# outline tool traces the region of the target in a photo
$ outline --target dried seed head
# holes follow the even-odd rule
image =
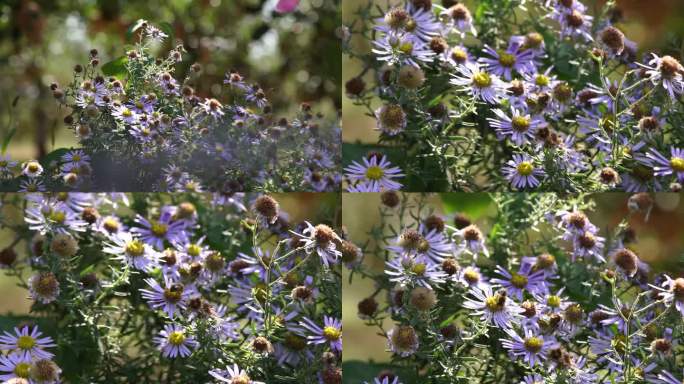
[[[50,383],[54,382],[59,379],[59,374],[61,373],[61,369],[52,361],[48,359],[41,359],[34,362],[30,370],[31,377],[35,382],[40,383]]]
[[[482,239],[482,234],[478,227],[472,224],[462,229],[463,236],[466,241],[481,241]]]
[[[354,77],[346,82],[345,85],[346,92],[349,97],[353,97],[361,95],[365,89],[366,85],[364,80],[360,77]]]
[[[440,333],[445,339],[450,340],[455,339],[459,334],[459,329],[456,325],[452,323],[440,329]]]
[[[275,199],[268,195],[262,195],[256,199],[254,205],[254,209],[261,215],[270,221],[278,217],[279,211],[279,204]]]
[[[338,239],[338,237],[335,233],[332,228],[324,224],[320,224],[315,226],[314,231],[314,237],[317,243],[321,246],[325,246],[334,240]]]
[[[677,301],[684,302],[684,278],[678,278],[673,281],[672,286],[673,295]]]
[[[664,354],[669,354],[672,350],[672,343],[668,340],[663,338],[659,338],[652,341],[651,346],[651,350],[655,352],[658,352]]]
[[[383,130],[394,133],[402,130],[406,123],[406,114],[402,108],[402,107],[396,104],[388,104],[381,107],[377,116],[380,124],[383,128]]]
[[[412,5],[416,8],[421,9],[428,11],[432,9],[432,1],[430,0],[411,0]]]
[[[540,33],[536,32],[529,32],[525,37],[524,43],[524,47],[530,49],[535,49],[540,48],[542,44],[544,41],[543,37]]]
[[[75,255],[79,248],[78,243],[72,236],[66,233],[59,233],[53,237],[50,246],[51,251],[63,257],[70,257]]]
[[[381,200],[384,205],[390,208],[393,208],[397,206],[400,202],[400,198],[398,193],[394,191],[386,191],[381,194]]]
[[[379,306],[376,300],[372,297],[368,297],[360,301],[357,306],[358,312],[359,317],[363,319],[372,318],[377,312]]]
[[[51,272],[39,272],[38,274],[33,276],[29,281],[29,284],[32,291],[35,292],[39,299],[50,301],[56,296],[59,292],[60,285],[55,275]]]
[[[445,227],[445,223],[444,219],[437,215],[430,215],[425,219],[423,223],[429,232],[430,231],[435,230],[436,232],[440,233],[444,231]]]
[[[466,215],[459,213],[457,214],[456,214],[453,220],[454,224],[454,226],[458,229],[463,229],[471,225],[471,221]]]
[[[424,239],[422,235],[417,231],[413,229],[406,229],[401,235],[398,242],[401,247],[405,249],[412,250],[418,249]]]
[[[389,27],[393,29],[397,29],[404,28],[407,24],[411,18],[410,14],[406,10],[402,8],[394,8],[387,12],[384,18],[385,22]]]
[[[291,293],[291,297],[294,299],[306,302],[312,301],[314,293],[312,289],[309,287],[302,285],[294,288]]]
[[[98,220],[100,216],[99,213],[96,208],[92,207],[85,207],[82,212],[81,214],[81,218],[85,221],[90,224],[94,224]]]
[[[16,261],[17,257],[17,255],[13,248],[8,247],[0,251],[0,268],[6,267],[10,267]]]
[[[574,28],[578,28],[582,26],[584,23],[584,15],[580,12],[576,10],[573,10],[573,11],[567,14],[566,15],[566,21],[570,26]]]
[[[448,13],[454,21],[468,21],[472,18],[469,9],[463,4],[459,3],[448,9]]]
[[[578,304],[571,304],[563,311],[563,316],[565,320],[572,324],[577,324],[583,319],[584,313],[580,305]]]
[[[547,269],[552,267],[555,265],[556,261],[554,256],[548,253],[543,253],[538,256],[535,265],[538,269]]]
[[[320,379],[323,384],[341,384],[342,380],[342,369],[338,367],[332,366],[327,366],[320,374]]]
[[[99,284],[99,280],[96,273],[92,272],[82,276],[79,281],[82,285],[84,288],[91,289],[95,288]]]
[[[457,261],[453,258],[445,258],[442,262],[441,266],[443,271],[449,275],[450,276],[452,276],[456,274],[460,269],[460,267]]]
[[[342,240],[341,244],[342,262],[349,264],[355,264],[359,262],[362,256],[361,249],[353,243],[346,240]]]
[[[398,78],[398,84],[403,87],[409,89],[416,89],[420,88],[423,84],[425,80],[425,76],[423,70],[417,67],[410,65],[405,65],[400,68]]]
[[[612,185],[618,183],[619,181],[619,174],[614,169],[610,167],[606,167],[601,170],[600,174],[600,178],[601,182],[608,185]]]
[[[431,289],[423,287],[417,287],[412,290],[409,301],[413,307],[421,311],[428,311],[434,307],[437,303],[437,297],[434,291]]]
[[[273,353],[274,349],[270,341],[266,338],[262,336],[259,336],[254,339],[252,343],[252,348],[253,348],[255,352],[262,354],[268,354]]]
[[[640,192],[642,193],[637,193],[631,196],[628,201],[628,208],[633,212],[644,211],[650,209],[654,203],[654,201],[650,194],[646,192]]]
[[[397,347],[398,350],[403,351],[408,351],[413,349],[418,342],[418,337],[413,327],[406,325],[398,325],[394,327],[391,337],[393,345]]]
[[[447,42],[443,37],[439,36],[433,36],[429,42],[429,46],[432,51],[437,54],[441,54],[447,51],[449,47],[448,43]]]
[[[663,56],[660,60],[660,70],[663,76],[667,78],[673,78],[677,73],[681,73],[684,69],[679,61],[671,56]]]
[[[640,130],[643,132],[649,133],[658,131],[660,127],[660,123],[659,119],[653,116],[647,116],[640,119],[638,125]]]
[[[599,33],[599,39],[614,55],[618,55],[622,53],[625,47],[625,37],[623,33],[618,29],[612,26],[608,26]]]
[[[537,313],[536,304],[532,301],[526,300],[528,301],[524,301],[521,305],[521,308],[525,311],[521,313],[523,314],[522,315],[528,318],[530,318],[534,317]]]
[[[568,102],[572,99],[573,93],[572,89],[567,82],[561,82],[554,87],[552,95],[554,99],[562,103]]]

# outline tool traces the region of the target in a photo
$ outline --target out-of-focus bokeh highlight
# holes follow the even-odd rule
[[[623,20],[616,25],[624,31],[627,38],[636,42],[641,53],[652,51],[661,51],[668,45],[667,36],[684,36],[684,1],[678,0],[617,0],[617,4],[622,12]],[[375,129],[375,119],[364,114],[368,112],[363,108],[354,106],[350,98],[344,97],[343,102],[343,142],[377,143],[378,135]],[[356,20],[355,12],[364,4],[373,3],[385,10],[389,9],[388,4],[401,4],[404,0],[344,0],[342,20],[345,25],[350,25],[354,22],[361,24],[361,20]],[[342,77],[344,82],[362,73],[362,67],[360,62],[343,55]],[[370,52],[371,44],[355,35],[350,44],[355,52],[365,53]],[[605,4],[605,0],[580,0],[592,10],[597,9]],[[461,2],[466,4],[472,11],[480,0],[466,0]],[[375,83],[370,73],[363,78],[368,85]],[[667,52],[676,57],[682,56],[682,52]],[[379,107],[379,102],[375,101],[374,108]],[[433,0],[436,4],[441,4],[441,0]],[[594,10],[591,14],[596,14]]]
[[[188,49],[183,62],[177,66],[177,74],[185,74],[193,63],[198,62],[204,69],[194,87],[202,97],[215,97],[220,93],[224,74],[232,69],[241,72],[249,82],[259,83],[266,92],[277,114],[292,115],[301,102],[310,102],[315,109],[335,119],[341,104],[341,58],[339,33],[340,19],[340,0],[301,0],[295,12],[283,14],[274,11],[278,0],[170,0],[158,1],[136,0],[11,0],[0,2],[0,138],[5,138],[12,117],[19,128],[7,151],[16,161],[37,158],[57,148],[77,145],[76,139],[63,123],[64,111],[60,111],[49,88],[51,83],[68,84],[72,79],[74,64],[87,64],[90,48],[99,50],[100,66],[124,54],[132,42],[127,40],[127,31],[139,19],[146,19],[153,25],[169,23],[176,37]],[[166,41],[157,53],[166,54],[173,46],[173,42]],[[10,107],[18,96],[16,108]]]
[[[684,275],[684,270],[675,270],[676,266],[684,264],[684,194],[654,194],[655,203],[646,222],[644,214],[632,216],[628,221],[638,237],[636,243],[632,244],[635,252],[652,267],[653,273],[666,272],[672,276]],[[372,279],[363,279],[357,274],[349,285],[349,270],[344,270],[343,285],[344,361],[356,360],[386,362],[391,359],[391,353],[386,352],[386,339],[376,334],[377,329],[365,326],[357,315],[357,303],[374,292],[375,288]],[[368,233],[372,227],[380,223],[379,207],[381,203],[379,194],[360,194],[348,193],[343,195],[343,223],[349,234],[349,239],[360,246],[370,240]],[[587,213],[591,221],[605,234],[614,229],[629,213],[627,202],[630,195],[619,193],[604,193],[591,196],[596,203],[596,210]],[[468,215],[482,230],[485,236],[493,225],[496,211],[493,203],[483,206],[482,201],[486,199],[486,194],[454,194],[460,202],[457,206],[458,212],[473,213]],[[376,272],[383,273],[384,261],[367,254],[363,264]],[[435,194],[428,198],[428,206],[435,208],[435,213],[444,215],[444,208],[440,195]],[[384,320],[385,329],[392,328],[391,320]],[[454,214],[446,215],[448,224],[452,222]],[[377,297],[378,301],[384,301],[386,297]],[[404,218],[409,221],[409,215]]]

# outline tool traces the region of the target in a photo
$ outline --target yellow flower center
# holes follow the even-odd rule
[[[398,50],[402,53],[409,55],[413,52],[413,43],[409,41],[407,41],[402,43],[398,46]]]
[[[144,244],[139,240],[133,240],[128,242],[127,242],[125,246],[125,251],[129,256],[134,257],[139,257],[143,255],[144,253]]]
[[[493,312],[498,312],[502,310],[503,310],[506,299],[506,298],[498,294],[496,294],[496,295],[488,297],[485,300],[485,304],[487,308],[488,309]]]
[[[525,348],[529,351],[535,353],[539,352],[542,348],[544,343],[543,339],[536,337],[529,337],[525,339],[524,344]]]
[[[13,371],[16,376],[20,378],[29,378],[31,365],[29,363],[23,362],[19,362],[21,363],[16,364]]]
[[[466,61],[467,59],[467,54],[464,50],[457,48],[456,48],[452,51],[451,56],[454,61],[458,63],[462,63]]]
[[[511,279],[511,284],[517,288],[523,288],[527,285],[528,281],[528,277],[515,273],[513,273]]]
[[[32,162],[28,164],[27,168],[29,172],[33,173],[38,172],[39,168],[39,164],[35,163],[36,162]]]
[[[480,279],[480,274],[475,270],[471,268],[469,268],[464,271],[463,278],[468,282],[472,284],[478,282]]]
[[[535,83],[537,86],[544,87],[548,86],[550,82],[550,79],[546,75],[538,74],[535,79]]]
[[[33,337],[26,335],[27,336],[22,336],[18,337],[17,341],[17,345],[19,349],[25,350],[29,350],[33,348],[37,343],[35,339]]]
[[[305,349],[307,344],[306,339],[293,333],[289,333],[285,336],[284,341],[285,345],[290,349],[298,351]]]
[[[504,52],[500,52],[499,55],[499,62],[502,66],[507,67],[511,67],[515,64],[516,60],[515,56],[511,54]]]
[[[551,307],[556,308],[560,306],[561,302],[560,296],[552,295],[547,298],[547,305]]]
[[[182,345],[186,338],[182,331],[175,331],[171,333],[170,333],[168,337],[168,342],[173,345],[177,346]]]
[[[331,341],[335,341],[340,339],[342,333],[341,330],[331,326],[326,326],[323,331],[323,335],[327,340]]]
[[[168,229],[168,225],[166,224],[155,221],[154,220],[151,224],[151,230],[154,235],[158,237],[162,237],[167,234]]]
[[[61,211],[52,211],[49,216],[49,220],[50,220],[57,223],[63,223],[65,220],[66,216],[65,212]]]
[[[241,375],[237,376],[236,376],[231,379],[230,384],[250,384],[251,382],[251,378],[248,376],[244,374]]]
[[[8,164],[8,162],[3,160],[0,160],[0,167],[6,167]]]
[[[412,272],[420,276],[424,275],[426,271],[426,265],[422,263],[417,263],[419,264],[415,264],[412,268]]]
[[[489,74],[488,74],[484,72],[478,72],[473,75],[473,85],[474,85],[479,88],[484,88],[488,87],[492,84],[492,80]]]
[[[196,257],[200,255],[202,249],[199,245],[195,244],[189,244],[187,247],[187,253],[191,256]]]
[[[75,162],[77,162],[81,160],[81,156],[79,154],[75,154],[72,156],[72,160]]]
[[[672,157],[670,161],[670,164],[672,168],[675,172],[684,172],[684,158],[676,157]]]
[[[512,119],[512,126],[516,131],[523,132],[527,131],[529,128],[531,123],[529,118],[524,116],[514,116]]]
[[[372,180],[378,180],[382,179],[384,175],[384,171],[381,167],[377,166],[371,166],[369,167],[368,167],[365,174],[367,179]]]
[[[517,169],[518,173],[523,176],[528,176],[533,173],[534,167],[531,162],[524,161],[519,164],[518,163]]]

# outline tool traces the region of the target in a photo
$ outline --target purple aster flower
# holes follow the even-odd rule
[[[482,288],[489,285],[487,281],[487,277],[483,275],[478,267],[474,265],[470,266],[462,267],[456,275],[456,281],[463,285],[463,286],[471,288],[474,287]]]
[[[307,336],[308,344],[312,344],[316,345],[329,343],[331,349],[336,352],[342,352],[342,322],[339,320],[332,317],[324,316],[324,324],[323,329],[310,319],[305,317],[299,324],[307,331],[312,334]]]
[[[458,46],[451,47],[441,54],[441,60],[449,64],[453,67],[457,67],[465,64],[471,61],[467,48],[461,45],[456,45]]]
[[[396,245],[388,246],[387,249],[400,255],[405,256],[426,257],[434,263],[441,263],[444,258],[450,255],[452,246],[445,238],[443,234],[436,229],[429,230],[422,222],[417,231],[413,229],[405,229],[397,238],[395,242]]]
[[[192,352],[192,349],[196,349],[200,344],[191,336],[187,334],[187,330],[182,326],[174,324],[167,324],[161,332],[153,340],[158,349],[162,351],[162,355],[167,358],[186,357],[190,356]]]
[[[570,11],[554,9],[550,17],[558,22],[561,27],[561,37],[582,38],[586,41],[593,41],[591,33],[592,23],[593,17],[585,14],[584,12],[579,9],[574,9]],[[579,3],[576,0],[575,3]]]
[[[647,70],[646,74],[647,74],[654,85],[661,85],[666,91],[673,102],[677,101],[678,96],[684,93],[684,77],[681,72],[684,72],[684,68],[678,60],[670,56],[666,56],[660,57],[655,54],[652,54],[653,57],[649,63],[649,66],[637,64]]]
[[[208,98],[201,103],[199,105],[206,114],[213,117],[213,118],[218,119],[222,117],[225,113],[221,104],[218,100],[212,98]]]
[[[26,357],[18,354],[11,354],[7,356],[0,355],[0,379],[4,383],[12,383],[11,379],[24,379],[24,381],[17,381],[17,383],[34,383],[33,381],[29,381],[31,376],[32,361],[30,357]]]
[[[6,331],[0,337],[0,349],[9,350],[11,355],[17,355],[25,360],[38,359],[49,359],[54,356],[52,353],[45,351],[46,348],[55,347],[52,337],[43,337],[37,326],[33,326],[31,330],[29,326],[25,326],[20,329],[16,327],[14,329],[14,335]]]
[[[3,178],[11,178],[13,173],[13,168],[16,167],[17,163],[16,161],[12,161],[9,155],[0,155],[0,177]]]
[[[532,116],[514,108],[511,108],[511,117],[499,109],[493,109],[494,114],[497,115],[498,119],[488,118],[489,124],[496,129],[499,140],[504,140],[507,136],[515,145],[520,146],[535,141],[535,136],[537,129],[545,123],[541,117],[537,116]]]
[[[136,101],[127,105],[137,115],[146,114],[154,112],[154,107],[157,102],[156,96],[152,95],[143,95]]]
[[[522,382],[518,383],[521,384],[543,384],[545,383],[545,379],[539,374],[536,374],[532,375],[528,375],[524,377]]]
[[[137,214],[135,221],[144,228],[137,227],[131,228],[131,232],[140,236],[141,240],[148,244],[152,245],[155,249],[160,250],[164,249],[164,240],[169,241],[171,243],[181,243],[185,241],[187,235],[185,232],[185,224],[181,221],[174,221],[170,208],[165,206],[158,220],[148,220]]]
[[[43,234],[50,232],[62,233],[75,232],[83,232],[87,228],[88,224],[80,218],[79,214],[71,210],[66,206],[57,202],[43,202],[38,204],[30,204],[26,209],[25,221],[29,224],[29,229],[37,231]]]
[[[459,66],[455,69],[457,73],[450,81],[451,84],[461,87],[462,89],[469,90],[474,98],[478,98],[490,104],[497,104],[501,101],[502,97],[505,93],[505,85],[498,77],[483,70],[475,63],[469,62]]]
[[[463,251],[466,250],[475,255],[482,253],[487,257],[489,257],[488,249],[485,244],[485,238],[479,228],[475,225],[471,224],[456,232],[455,235],[461,239],[461,241],[455,245],[457,255]]]
[[[341,256],[341,251],[338,250],[336,243],[340,241],[339,236],[335,233],[333,229],[326,225],[320,224],[314,227],[307,220],[305,223],[306,227],[301,234],[293,232],[294,235],[300,238],[304,245],[302,245],[307,253],[316,252],[325,266],[327,267],[331,264],[335,264]]]
[[[117,232],[108,237],[112,244],[103,248],[103,252],[115,255],[114,259],[120,261],[133,268],[142,271],[149,271],[154,268],[157,264],[159,257],[158,253],[148,244],[143,243],[140,239],[134,238],[132,234],[128,232]]]
[[[550,74],[552,67],[548,67],[546,71],[542,73],[538,72],[528,72],[523,74],[526,84],[526,89],[533,93],[545,93],[543,92],[551,93],[558,84],[558,82],[555,77]]]
[[[684,380],[684,369],[682,375],[683,379],[681,380],[675,377],[674,375],[667,371],[663,370],[660,374],[657,375],[657,379],[661,381],[657,382],[660,384],[681,384]]]
[[[395,325],[391,330],[387,332],[387,340],[389,349],[394,353],[402,357],[407,357],[412,355],[419,349],[419,338],[414,328],[407,325]]]
[[[23,175],[29,178],[35,178],[39,176],[43,173],[43,167],[39,162],[34,160],[26,161],[22,166],[22,175]]]
[[[473,25],[473,20],[469,9],[462,3],[458,3],[443,11],[440,16],[444,23],[445,20],[445,33],[447,34],[452,31],[458,34],[463,38],[468,32],[475,36],[477,35],[476,31]]]
[[[391,65],[397,64],[402,65],[407,64],[417,66],[421,63],[428,63],[433,61],[435,54],[426,43],[408,34],[399,34],[391,33],[383,36],[374,41],[372,52],[377,55],[377,60],[386,62]]]
[[[656,286],[651,286],[660,291],[664,301],[670,305],[674,305],[675,309],[684,317],[684,278],[680,278],[672,279],[669,275],[664,275],[665,280],[660,287]]]
[[[404,8],[399,7],[393,8],[386,12],[383,18],[376,19],[377,25],[375,29],[385,34],[408,34],[423,41],[427,42],[434,36],[438,35],[441,29],[441,25],[436,19],[431,9],[408,2]]]
[[[265,93],[261,88],[257,86],[252,86],[248,91],[245,97],[246,100],[255,104],[258,108],[262,108],[262,109],[268,105],[268,100]]]
[[[350,193],[373,193],[382,192],[382,190],[380,189],[375,189],[373,184],[369,182],[356,182],[358,183],[348,185],[346,191]]]
[[[433,263],[428,259],[424,257],[415,258],[410,256],[400,256],[386,262],[386,268],[384,273],[388,275],[391,282],[399,283],[403,286],[413,284],[423,286],[431,289],[433,285],[440,284],[445,282],[446,274],[440,269],[440,265]]]
[[[33,193],[41,192],[45,192],[46,188],[42,180],[34,179],[30,179],[26,180],[22,180],[20,183],[18,192]]]
[[[489,72],[502,78],[509,82],[512,78],[512,75],[514,71],[520,74],[532,72],[536,72],[533,52],[528,50],[522,51],[518,50],[519,46],[516,44],[509,44],[508,48],[504,51],[502,50],[496,51],[486,44],[483,51],[492,58],[484,57],[479,59],[480,62],[486,65]]]
[[[544,177],[546,174],[543,169],[536,167],[532,159],[527,154],[514,154],[512,159],[508,161],[502,170],[502,172],[506,178],[516,189],[535,188],[541,184],[539,178]]]
[[[609,362],[609,368],[613,370],[621,365],[621,357],[618,351],[624,351],[628,336],[620,332],[613,331],[612,328],[604,328],[606,329],[596,331],[593,336],[589,336],[588,341],[591,352],[598,356],[597,362],[600,363],[607,361]],[[638,345],[639,340],[637,336],[633,336],[630,341],[630,345]]]
[[[243,76],[236,71],[232,70],[226,74],[223,83],[228,85],[233,88],[243,91],[247,91],[251,88],[246,83]]]
[[[150,307],[154,309],[161,309],[166,313],[169,318],[173,318],[177,315],[180,315],[182,310],[186,310],[186,304],[191,294],[190,290],[179,283],[174,283],[165,277],[165,285],[163,288],[155,279],[149,278],[144,280],[151,289],[141,289],[142,297],[147,300]]]
[[[582,234],[577,236],[573,239],[573,251],[571,255],[572,262],[578,257],[581,258],[592,257],[600,262],[605,262],[605,259],[602,254],[603,253],[605,238],[601,237],[590,231],[586,231]]]
[[[111,114],[114,118],[127,124],[133,124],[137,123],[137,114],[126,105],[115,105],[112,109]]]
[[[671,156],[669,159],[656,150],[652,148],[646,154],[646,158],[652,161],[652,163],[647,165],[653,166],[654,176],[664,176],[675,175],[680,183],[684,183],[684,149],[672,147],[670,152]]]
[[[225,370],[213,370],[209,371],[210,375],[219,381],[231,384],[265,384],[264,382],[256,381],[252,380],[245,370],[241,370],[237,364],[234,364],[233,367],[227,366]]]
[[[524,310],[521,308],[507,296],[506,291],[501,291],[494,293],[491,286],[486,285],[481,287],[473,286],[469,291],[470,295],[463,304],[464,307],[475,311],[472,315],[479,315],[482,320],[490,324],[503,329],[511,329],[514,323],[518,322],[521,314]]]
[[[510,339],[501,339],[502,346],[510,352],[508,353],[516,358],[522,357],[523,361],[532,367],[543,362],[547,357],[549,350],[557,346],[557,342],[551,337],[540,334],[534,334],[531,330],[526,330],[523,338],[511,329],[507,331]]]
[[[393,167],[384,155],[381,157],[375,155],[363,158],[363,164],[355,161],[344,169],[346,173],[346,177],[352,181],[366,183],[374,190],[400,190],[403,185],[393,180],[393,179],[405,176],[399,167]]]
[[[382,378],[382,380],[378,378],[374,378],[374,379],[373,383],[365,382],[363,383],[366,384],[402,384],[399,380],[399,376],[394,376],[392,380],[388,377],[386,376]]]
[[[517,273],[511,273],[500,266],[496,266],[497,273],[506,279],[495,278],[491,280],[492,283],[501,285],[507,290],[508,294],[520,300],[523,298],[523,291],[527,291],[533,295],[538,294],[546,294],[548,290],[545,278],[545,274],[542,270],[532,271],[532,264],[526,263],[522,263]]]

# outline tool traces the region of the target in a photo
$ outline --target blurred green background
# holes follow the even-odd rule
[[[290,222],[293,226],[304,220],[314,221],[325,217],[329,220],[327,224],[339,227],[341,219],[341,195],[333,193],[290,193],[286,194],[271,194],[280,204],[281,210],[289,215]],[[3,316],[28,314],[32,303],[28,296],[28,292],[16,286],[17,278],[7,276],[6,270],[0,269],[0,321]],[[12,226],[24,225],[23,220],[23,212],[15,206],[5,204],[0,209],[0,216],[3,222]],[[7,247],[14,239],[14,233],[11,229],[0,226],[0,249]],[[18,256],[18,262],[25,262],[28,250],[28,246],[25,241],[21,241],[14,248]],[[10,194],[0,194],[0,200],[7,201]],[[28,278],[28,268],[25,272]]]
[[[341,106],[341,54],[338,34],[340,23],[340,0],[302,0],[297,12],[281,16],[273,12],[277,0],[0,0],[0,135],[4,136],[9,130],[11,109],[18,129],[8,151],[15,161],[39,157],[56,148],[76,145],[76,139],[63,123],[64,111],[60,111],[49,89],[51,82],[65,84],[71,81],[74,64],[86,64],[91,47],[99,50],[101,65],[124,54],[127,45],[126,32],[139,19],[147,19],[151,24],[170,23],[177,40],[181,40],[188,51],[176,72],[184,75],[192,63],[197,62],[203,65],[203,75],[193,86],[201,96],[207,97],[219,94],[225,73],[232,69],[238,70],[251,82],[259,83],[266,91],[278,115],[292,115],[302,101],[311,102],[316,109],[335,119]],[[174,46],[168,41],[160,47],[159,54],[164,54]],[[10,106],[18,96],[16,108]]]
[[[624,18],[622,22],[617,23],[618,27],[622,29],[630,40],[637,42],[641,52],[660,51],[667,45],[667,35],[684,36],[684,0],[616,0]],[[371,117],[365,115],[366,109],[354,106],[351,100],[345,96],[343,100],[343,142],[348,143],[356,142],[367,143],[377,143],[378,135],[375,129],[375,120]],[[343,11],[342,18],[344,25],[359,24],[362,20],[356,20],[355,12],[362,4],[375,3],[384,10],[388,9],[388,4],[401,4],[401,0],[344,0],[342,7]],[[343,55],[342,77],[344,82],[358,75],[363,71],[359,61],[350,59],[347,55]],[[355,34],[349,46],[356,52],[365,53],[370,52],[371,44]],[[604,4],[605,0],[580,0],[591,10]],[[480,0],[466,0],[461,2],[466,4],[473,11]],[[374,85],[373,73],[368,73],[364,78],[368,86]],[[377,108],[380,104],[379,100],[375,100],[372,108]],[[433,0],[436,4],[441,4],[441,0]],[[674,56],[681,56],[678,52]],[[590,11],[593,15],[597,13]],[[345,159],[345,163],[350,160]]]
[[[648,221],[644,220],[643,214],[634,215],[629,221],[637,236],[637,242],[633,244],[633,249],[642,259],[650,264],[655,272],[664,271],[671,275],[684,275],[684,270],[677,271],[673,270],[673,265],[684,265],[684,194],[655,194],[655,204]],[[343,284],[344,361],[356,360],[386,362],[390,360],[391,354],[386,351],[386,339],[376,334],[377,328],[366,327],[357,315],[357,303],[374,292],[374,282],[369,279],[361,279],[358,274],[354,276],[353,283],[349,285],[349,270],[344,268]],[[343,194],[342,204],[344,208],[342,222],[349,234],[349,239],[359,246],[369,241],[368,233],[372,227],[380,223],[380,217],[378,209],[380,203],[380,194],[351,194]],[[440,195],[434,194],[428,197],[429,206],[434,208],[436,213],[444,215],[451,224],[455,213],[463,213],[479,226],[486,235],[494,223],[495,206],[487,194],[468,194],[452,193],[449,199],[449,205],[444,204]],[[627,201],[630,195],[618,193],[604,193],[590,197],[598,203],[595,212],[587,212],[591,222],[598,226],[603,234],[613,229],[628,213]],[[368,255],[363,263],[377,273],[382,273],[384,266],[383,261]],[[393,325],[391,320],[385,320],[384,325],[387,330]],[[381,294],[376,297],[380,304],[384,303],[385,297]]]

